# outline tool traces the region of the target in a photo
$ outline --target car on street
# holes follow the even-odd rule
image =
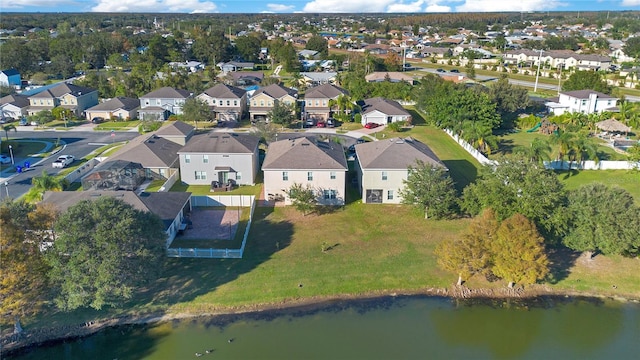
[[[439,68],[435,70],[437,71],[435,72],[442,73],[446,72],[444,69],[440,68]]]
[[[53,162],[52,167],[55,168],[63,168],[73,163],[75,159],[72,155],[61,155]]]
[[[376,123],[371,122],[364,124],[364,128],[369,129],[373,129],[379,127],[380,125]]]
[[[11,158],[8,156],[4,155],[0,155],[0,163],[3,164],[7,164],[11,163]]]
[[[453,73],[459,73],[459,70],[457,69],[451,69],[450,72]]]

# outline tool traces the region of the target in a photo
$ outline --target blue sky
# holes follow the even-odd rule
[[[263,12],[284,13],[302,12],[325,13],[345,12],[350,13],[375,12],[470,12],[493,11],[599,11],[640,10],[640,0],[265,0],[261,1],[249,0],[0,0],[0,12],[148,12],[201,13],[259,13]]]

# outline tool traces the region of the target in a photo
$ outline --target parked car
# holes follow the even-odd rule
[[[53,162],[52,167],[55,168],[63,168],[73,163],[75,159],[74,160],[74,156],[70,155],[61,155]]]
[[[319,121],[316,125],[318,128],[322,128],[326,127],[326,123],[324,121]]]
[[[329,118],[326,123],[326,126],[332,128],[336,126],[336,120],[332,118]]]
[[[459,70],[457,69],[451,69],[450,72],[453,73],[459,73]]]
[[[0,163],[3,164],[7,164],[11,163],[11,158],[8,156],[4,155],[0,155]]]
[[[435,70],[437,71],[435,72],[442,73],[446,72],[444,69],[440,68],[439,68]]]
[[[305,126],[308,127],[312,127],[316,125],[316,120],[314,118],[310,118],[305,121]]]
[[[104,122],[104,118],[100,117],[94,117],[91,121],[92,123],[97,124]]]
[[[356,144],[359,144],[364,143],[367,141],[363,138],[359,138],[356,140]]]
[[[21,118],[23,119],[20,119],[19,124],[21,126],[27,126],[29,124],[27,120],[25,118]]]
[[[371,129],[379,127],[380,125],[376,123],[371,122],[364,124],[364,128],[369,129]]]

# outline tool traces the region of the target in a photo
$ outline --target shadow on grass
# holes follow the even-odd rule
[[[449,170],[450,175],[455,183],[455,186],[458,192],[463,192],[462,191],[466,186],[475,181],[478,175],[478,170],[472,163],[467,160],[442,160]]]
[[[498,150],[500,154],[505,155],[513,153],[514,147],[515,149],[514,141],[510,139],[500,139],[499,143]]]
[[[548,253],[550,274],[549,275],[549,283],[555,284],[562,280],[566,279],[570,275],[570,270],[574,265],[581,253],[564,247],[559,247],[549,251]]]
[[[565,180],[573,176],[575,176],[579,174],[579,170],[573,169],[571,170],[558,170],[554,171],[560,176],[562,176],[562,179]]]
[[[220,286],[236,279],[243,274],[248,273],[267,260],[276,252],[287,247],[291,244],[293,233],[293,224],[286,221],[273,221],[267,218],[273,211],[273,207],[259,207],[255,210],[253,222],[242,259],[208,259],[186,258],[172,258],[168,259],[162,276],[152,285],[137,297],[134,303],[128,304],[132,307],[144,304],[162,306],[169,306],[182,302],[189,302],[200,296],[213,291]]]
[[[411,121],[413,125],[426,125],[426,122],[424,118],[419,112],[414,109],[409,109],[408,111],[411,115],[412,116]]]

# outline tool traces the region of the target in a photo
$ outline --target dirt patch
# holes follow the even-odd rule
[[[200,209],[194,208],[191,213],[192,227],[185,230],[182,234],[178,235],[177,239],[188,240],[229,240],[234,239],[238,226],[241,211],[234,209],[224,210]]]

